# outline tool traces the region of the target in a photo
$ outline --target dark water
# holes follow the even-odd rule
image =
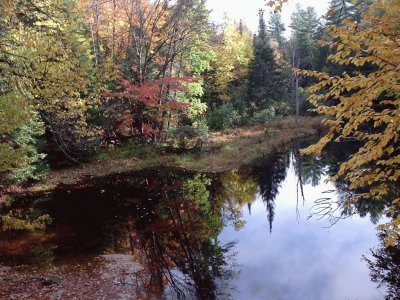
[[[335,159],[331,157],[298,159],[296,148],[259,162],[253,169],[215,174],[201,174],[175,169],[160,169],[84,182],[76,187],[65,187],[50,195],[15,200],[13,205],[22,209],[32,205],[34,215],[49,214],[53,222],[43,233],[6,232],[0,238],[0,265],[25,265],[46,269],[88,262],[102,255],[113,265],[118,258],[126,268],[124,280],[117,279],[112,267],[102,279],[117,284],[123,284],[132,290],[132,295],[141,295],[141,299],[151,298],[182,299],[369,299],[383,299],[387,289],[371,281],[369,268],[362,255],[372,260],[370,249],[381,247],[375,228],[383,207],[368,203],[363,207],[340,207],[347,191],[343,186],[324,183],[327,174],[335,169]],[[342,219],[336,222],[339,215]]]

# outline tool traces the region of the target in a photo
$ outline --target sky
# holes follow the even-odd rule
[[[269,13],[273,11],[270,7],[266,6],[266,0],[208,0],[207,3],[208,8],[212,10],[211,15],[211,20],[217,23],[222,23],[225,12],[229,16],[237,20],[242,19],[247,26],[251,31],[256,32],[258,25],[258,10],[262,7],[265,11],[265,18],[267,22],[269,18]],[[282,19],[285,24],[286,28],[285,36],[289,36],[290,29],[289,27],[291,14],[296,10],[296,4],[300,3],[303,8],[310,6],[314,7],[319,15],[321,16],[325,14],[328,8],[329,0],[290,0],[282,7]]]

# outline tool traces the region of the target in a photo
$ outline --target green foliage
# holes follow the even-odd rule
[[[44,215],[40,216],[35,219],[31,219],[31,218],[20,211],[10,211],[6,214],[1,216],[2,229],[3,231],[12,230],[26,230],[31,231],[44,230],[47,226],[47,225],[51,223],[51,219],[49,215]]]
[[[98,159],[104,161],[116,160],[133,159],[138,159],[146,157],[149,154],[157,154],[161,152],[161,149],[156,145],[146,145],[139,141],[131,141],[127,143],[120,147],[115,146],[111,146],[107,149],[100,152],[97,156]]]
[[[329,9],[326,18],[326,25],[342,25],[344,20],[347,18],[356,21],[361,21],[361,14],[359,10],[352,0],[330,0],[329,5]]]
[[[273,101],[279,101],[283,99],[282,71],[278,65],[266,31],[266,27],[264,19],[264,14],[262,10],[260,10],[259,19],[259,27],[258,34],[254,39],[254,58],[250,64],[248,81],[249,79],[248,100],[255,104],[256,108],[268,108]]]
[[[195,76],[199,76],[203,74],[203,73],[211,68],[211,64],[215,59],[217,54],[215,52],[212,48],[208,43],[208,34],[206,33],[200,36],[201,38],[195,40],[191,43],[183,54],[185,66],[186,71],[190,73]]]
[[[216,47],[217,56],[212,65],[212,87],[214,96],[219,103],[225,103],[231,100],[232,97],[231,90],[243,89],[242,86],[246,84],[246,78],[248,75],[248,69],[250,61],[253,57],[252,40],[251,34],[248,30],[244,30],[242,23],[241,30],[235,23],[229,22],[220,38],[221,42]]]
[[[222,221],[218,213],[219,212],[214,212],[210,202],[210,194],[207,187],[211,184],[211,179],[203,174],[198,174],[192,178],[185,181],[182,189],[185,201],[189,201],[193,205],[198,208],[198,214],[195,216],[199,223],[204,224],[206,229],[207,227],[211,236],[218,234],[223,225]]]
[[[274,107],[270,106],[272,107],[264,109],[254,112],[250,120],[250,124],[265,124],[265,123],[273,121],[276,117],[275,111]]]
[[[211,129],[216,130],[220,130],[224,129],[231,128],[241,125],[242,118],[239,112],[232,103],[227,103],[221,105],[214,109],[209,113],[207,117],[207,121]]]
[[[292,63],[293,66],[299,68],[312,70],[316,70],[316,63],[318,56],[318,48],[316,42],[319,36],[320,21],[314,7],[301,8],[299,4],[296,11],[292,16],[291,24],[290,26],[293,31],[290,43],[291,47],[290,51]]]
[[[278,44],[280,50],[283,46],[285,41],[283,34],[285,30],[285,27],[283,23],[281,18],[281,14],[277,12],[275,12],[271,14],[268,24],[267,29],[268,27],[268,32],[271,38],[275,40]]]
[[[204,118],[202,118],[192,123],[192,127],[194,130],[197,136],[204,139],[207,138],[209,132],[209,128],[207,122],[208,121]]]
[[[284,117],[288,116],[293,113],[293,109],[288,102],[274,102],[271,108],[273,108],[275,112],[275,116],[280,117]]]
[[[243,205],[250,205],[255,201],[258,188],[258,186],[253,177],[248,174],[243,174],[235,170],[222,173],[218,176],[218,183],[214,198],[216,205],[221,206],[225,214],[227,219],[233,223],[236,230],[240,230],[244,227],[245,223],[243,219]]]
[[[38,152],[38,140],[44,133],[44,124],[41,122],[37,113],[33,113],[28,123],[22,125],[20,129],[13,133],[10,138],[16,149],[23,152],[23,159],[19,165],[12,169],[11,174],[7,178],[13,182],[20,183],[30,180],[43,180],[47,174],[47,166],[44,161],[46,155]]]
[[[186,103],[190,104],[190,105],[187,111],[188,117],[193,121],[199,118],[206,113],[207,109],[207,104],[202,102],[201,99],[204,94],[203,87],[204,82],[201,80],[196,80],[198,81],[187,83],[185,87],[188,89],[183,92],[178,91],[176,97],[178,102]]]
[[[202,147],[203,143],[208,137],[208,127],[207,123],[205,119],[200,119],[189,125],[173,126],[169,129],[168,134],[167,144],[174,148],[189,149],[199,149]]]
[[[89,122],[88,110],[97,107],[98,94],[103,88],[104,78],[112,76],[110,72],[97,73],[91,53],[91,44],[86,32],[82,13],[77,5],[76,1],[58,0],[51,0],[41,1],[33,0],[6,4],[10,19],[6,19],[5,25],[6,31],[0,43],[0,73],[7,83],[7,90],[3,93],[10,93],[15,98],[14,102],[23,102],[23,107],[38,111],[41,117],[53,139],[63,151],[73,156],[91,149],[99,133]]]

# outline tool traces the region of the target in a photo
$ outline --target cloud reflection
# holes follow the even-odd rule
[[[299,204],[300,218],[296,218],[296,179],[294,170],[291,166],[288,171],[288,175],[283,183],[276,200],[274,230],[269,234],[264,203],[259,195],[253,204],[251,216],[247,212],[243,215],[246,222],[244,229],[238,232],[227,226],[220,236],[221,241],[237,239],[238,263],[243,265],[241,274],[236,283],[238,292],[234,295],[234,299],[317,299],[321,300],[358,299],[369,300],[382,299],[381,295],[370,280],[367,267],[361,260],[362,255],[368,252],[370,248],[378,244],[374,225],[370,223],[369,219],[354,216],[350,219],[342,220],[331,228],[326,228],[330,223],[326,220],[316,221],[312,219],[306,220],[313,202],[320,197],[323,191],[333,189],[332,185],[322,183],[315,187],[308,185],[304,189],[306,201],[304,205]]]

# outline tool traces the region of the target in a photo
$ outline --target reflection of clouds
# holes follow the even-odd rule
[[[312,202],[320,197],[322,192],[332,188],[331,184],[322,184],[316,187],[305,186],[306,204],[299,203],[300,219],[296,220],[296,180],[293,169],[289,168],[288,175],[276,199],[276,214],[273,233],[269,233],[264,204],[260,198],[253,204],[251,217],[245,209],[244,216],[247,224],[242,231],[236,232],[231,228],[225,228],[220,237],[221,240],[228,240],[237,239],[238,263],[243,264],[242,273],[237,282],[239,292],[234,298],[239,299],[317,299],[321,300],[358,299],[369,300],[382,299],[374,284],[370,282],[369,273],[365,263],[361,261],[362,255],[368,253],[369,249],[378,243],[374,229],[375,225],[371,224],[367,218],[354,217],[350,219],[342,220],[331,228],[326,228],[330,223],[326,220],[317,221],[307,219]]]

